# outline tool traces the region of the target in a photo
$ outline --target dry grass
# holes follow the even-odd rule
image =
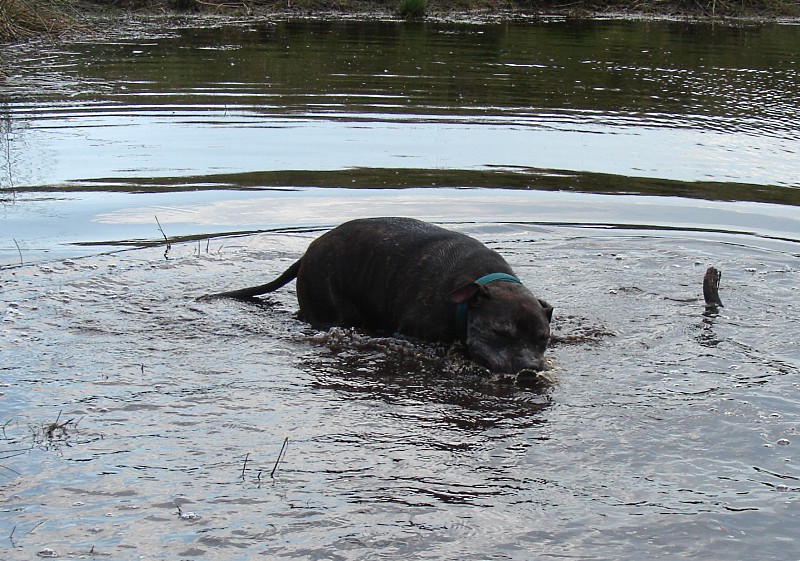
[[[5,42],[30,38],[44,35],[57,36],[75,27],[75,20],[73,16],[75,9],[71,0],[0,0],[0,41]]]

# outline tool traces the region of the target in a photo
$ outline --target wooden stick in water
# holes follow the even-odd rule
[[[709,267],[705,274],[703,282],[703,294],[707,306],[715,306],[724,307],[718,294],[721,277],[721,272],[713,267]]]

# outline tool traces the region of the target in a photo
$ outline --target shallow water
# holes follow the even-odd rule
[[[759,247],[744,235],[695,240],[682,234],[497,224],[459,227],[503,252],[526,283],[557,305],[554,347],[548,352],[557,383],[543,394],[452,372],[435,349],[391,348],[353,333],[316,334],[293,317],[293,289],[273,295],[267,307],[224,302],[197,303],[191,298],[213,288],[242,285],[278,273],[315,234],[267,234],[243,238],[234,246],[173,245],[169,261],[155,248],[17,269],[3,291],[4,421],[4,529],[16,528],[7,559],[23,559],[48,546],[63,556],[93,553],[119,558],[251,558],[256,555],[317,559],[413,558],[524,559],[541,556],[592,558],[794,558],[800,475],[797,470],[799,341],[793,325],[799,319],[797,254]],[[723,272],[723,310],[708,313],[699,297],[700,278],[711,259]],[[70,424],[48,436],[48,424]],[[276,468],[282,442],[289,444]]]
[[[300,22],[255,25],[227,22],[172,31],[146,25],[139,34],[13,54],[7,85],[0,313],[0,533],[5,560],[47,557],[182,559],[533,559],[795,559],[798,553],[800,409],[798,142],[796,111],[795,27],[724,28],[673,23],[598,22],[593,24],[482,25]],[[532,291],[556,305],[549,388],[535,391],[483,375],[456,350],[345,330],[318,333],[296,319],[293,285],[269,297],[265,306],[194,300],[203,293],[255,284],[284,270],[326,227],[363,215],[409,215],[434,221],[476,237],[501,252]],[[722,309],[706,309],[701,294],[702,275],[711,264],[722,271]]]

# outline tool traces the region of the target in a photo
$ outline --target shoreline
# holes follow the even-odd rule
[[[196,18],[211,17],[241,17],[294,19],[383,20],[442,21],[472,23],[491,23],[517,21],[535,21],[557,19],[588,20],[608,19],[621,20],[649,20],[760,24],[773,23],[800,23],[800,7],[781,10],[733,10],[709,11],[696,4],[689,8],[671,3],[660,3],[647,6],[633,1],[624,4],[600,5],[589,2],[561,3],[544,3],[535,7],[509,2],[490,0],[482,4],[469,5],[456,1],[428,0],[423,13],[416,15],[404,15],[400,7],[405,0],[396,0],[388,3],[377,0],[354,3],[331,3],[318,0],[288,0],[270,5],[241,3],[237,4],[226,3],[222,0],[214,0],[213,3],[202,2],[199,10],[181,10],[165,7],[163,1],[148,2],[146,6],[136,9],[117,7],[105,8],[94,5],[82,11],[83,15],[98,17],[142,17],[155,16]],[[194,3],[201,0],[186,0]]]
[[[163,17],[179,20],[207,20],[250,17],[256,20],[284,19],[420,21],[485,24],[508,22],[531,22],[570,19],[575,20],[630,20],[675,21],[735,25],[800,24],[800,5],[774,3],[767,5],[732,6],[719,0],[704,0],[709,4],[653,1],[650,5],[633,1],[622,3],[582,0],[570,3],[551,2],[531,3],[496,0],[473,1],[463,0],[369,0],[357,2],[350,0],[288,0],[266,4],[262,0],[233,2],[229,0],[130,0],[113,5],[103,5],[101,0],[46,0],[35,8],[20,0],[9,0],[0,10],[0,45],[41,38],[67,39],[96,28],[98,21],[107,21],[117,26],[120,21]]]

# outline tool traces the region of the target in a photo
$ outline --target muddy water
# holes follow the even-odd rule
[[[796,105],[795,27],[724,28],[675,24],[608,22],[525,26],[283,23],[257,25],[228,23],[170,31],[144,26],[140,36],[123,35],[57,48],[5,53],[14,62],[7,76],[0,342],[0,558],[13,560],[52,556],[125,559],[534,559],[797,559],[800,512],[799,241]],[[317,332],[295,319],[293,286],[257,305],[193,300],[207,291],[249,285],[281,272],[327,227],[357,215],[415,215],[473,235],[504,254],[526,284],[556,306],[550,361],[553,386],[533,391],[484,375],[456,350],[345,330]],[[709,264],[721,269],[723,309],[705,309],[699,286]]]

